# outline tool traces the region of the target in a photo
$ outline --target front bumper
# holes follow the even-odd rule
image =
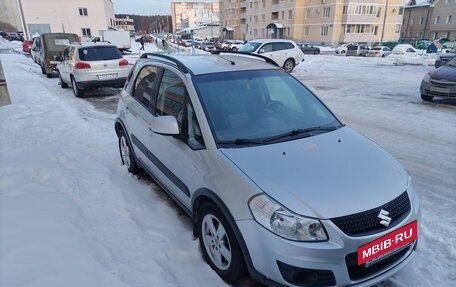
[[[408,215],[397,225],[393,228],[380,233],[365,236],[355,237],[348,236],[329,220],[322,220],[329,237],[329,241],[323,242],[300,242],[284,239],[265,229],[253,220],[245,220],[237,222],[247,247],[254,269],[266,277],[265,282],[274,282],[270,285],[284,286],[371,286],[385,280],[400,270],[410,262],[415,255],[416,241],[400,251],[367,267],[357,265],[356,258],[358,248],[408,224],[419,218],[419,204],[415,195],[411,200],[411,209]]]
[[[421,83],[420,89],[421,95],[423,95],[442,98],[456,98],[456,82],[442,82],[436,81],[431,79],[429,82],[423,81]]]

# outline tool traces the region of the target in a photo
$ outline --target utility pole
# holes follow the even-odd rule
[[[384,36],[385,27],[386,23],[387,12],[388,8],[388,4],[389,0],[386,0],[386,5],[384,14],[383,23],[381,38],[381,44],[383,44]]]

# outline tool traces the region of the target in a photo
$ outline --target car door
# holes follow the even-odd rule
[[[180,134],[176,136],[163,135],[159,134],[152,135],[147,147],[151,154],[149,159],[153,165],[153,172],[157,174],[162,182],[184,206],[190,209],[191,205],[191,192],[202,186],[201,177],[195,174],[201,172],[204,166],[203,162],[204,142],[197,117],[193,109],[193,105],[188,96],[188,90],[185,83],[185,77],[176,70],[168,69],[164,69],[157,91],[157,98],[155,108],[155,117],[170,115],[176,118],[180,128]]]
[[[122,89],[122,97],[125,101],[126,108],[125,111],[125,123],[128,135],[131,141],[132,147],[137,158],[146,168],[149,161],[146,145],[150,145],[151,138],[155,135],[151,130],[151,126],[153,115],[152,108],[152,102],[154,102],[156,97],[156,81],[160,68],[153,65],[147,65],[142,67],[134,79],[130,90]],[[131,93],[131,97],[126,95]]]
[[[68,61],[69,55],[71,48],[69,45],[68,47],[66,47],[62,53],[61,57],[62,59],[61,63],[58,64],[58,70],[62,79],[65,83],[70,83],[69,76],[69,70]]]

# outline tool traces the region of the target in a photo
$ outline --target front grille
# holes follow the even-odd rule
[[[445,93],[434,91],[432,91],[428,89],[425,90],[426,95],[434,96],[439,97],[446,97],[444,98],[452,97],[456,97],[456,93],[450,94],[452,93]]]
[[[362,236],[371,234],[386,230],[395,226],[409,213],[411,207],[407,192],[406,191],[393,200],[381,206],[363,212],[331,219],[332,222],[346,234],[352,236]],[[378,216],[381,209],[388,211],[391,218],[391,221],[388,227],[386,227],[380,223],[381,219]]]
[[[366,267],[366,265],[357,265],[357,254],[356,252],[348,254],[345,259],[349,276],[351,280],[361,280],[379,273],[389,269],[401,262],[404,258],[404,257],[412,248],[416,248],[416,244],[413,244],[391,255],[386,257],[378,262]]]

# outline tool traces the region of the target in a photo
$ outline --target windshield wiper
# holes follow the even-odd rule
[[[231,144],[240,145],[257,144],[263,144],[263,141],[256,140],[252,139],[248,139],[238,138],[237,139],[231,140],[221,140],[217,141],[217,144]]]
[[[277,140],[282,138],[296,136],[300,134],[306,133],[310,133],[309,134],[310,137],[314,131],[333,131],[339,128],[337,127],[331,126],[333,127],[315,127],[303,129],[294,129],[288,132],[275,136],[270,137],[262,140],[266,143]]]

